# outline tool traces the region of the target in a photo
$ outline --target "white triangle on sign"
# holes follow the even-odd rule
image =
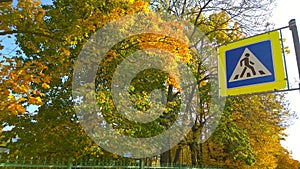
[[[272,74],[259,60],[248,48],[246,48],[243,53],[238,62],[229,80],[229,82],[233,82],[237,81],[244,80],[261,77],[272,75]]]

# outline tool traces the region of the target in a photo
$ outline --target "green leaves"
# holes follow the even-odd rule
[[[210,128],[201,133],[204,127],[214,115],[223,110],[219,107],[214,105],[212,96],[216,91],[211,90],[216,84],[209,79],[215,78],[216,70],[216,63],[214,50],[210,50],[212,46],[221,44],[240,39],[244,37],[244,27],[250,16],[244,17],[243,11],[248,11],[256,6],[263,10],[263,4],[254,4],[249,1],[238,8],[227,2],[215,1],[168,2],[162,1],[153,1],[149,9],[148,2],[127,0],[102,1],[94,0],[55,0],[52,5],[40,6],[39,1],[19,0],[17,7],[12,7],[10,3],[0,3],[0,35],[16,34],[16,42],[24,54],[13,58],[4,58],[0,63],[0,112],[0,121],[2,125],[15,127],[10,131],[1,132],[1,139],[6,141],[12,138],[20,138],[15,142],[10,141],[8,145],[12,155],[23,155],[61,157],[98,157],[111,158],[116,156],[102,150],[99,146],[89,139],[79,124],[80,116],[75,115],[76,101],[80,102],[82,98],[72,98],[72,80],[79,77],[73,77],[73,67],[78,55],[89,38],[104,25],[123,16],[152,9],[156,11],[176,14],[181,19],[191,22],[205,33],[213,44],[199,43],[188,46],[172,38],[157,34],[139,35],[130,37],[115,45],[107,54],[105,60],[98,65],[97,78],[90,81],[96,84],[95,91],[85,93],[85,98],[96,98],[99,107],[107,124],[111,124],[116,131],[123,135],[139,138],[156,136],[165,131],[175,122],[181,105],[182,90],[178,83],[178,72],[174,71],[172,76],[158,69],[149,69],[137,73],[126,88],[122,89],[127,95],[122,95],[120,103],[124,103],[123,98],[128,97],[132,107],[128,106],[122,112],[118,112],[112,98],[111,92],[114,73],[118,66],[134,53],[142,49],[157,48],[170,51],[174,56],[174,60],[179,60],[188,65],[197,80],[199,93],[190,92],[199,96],[196,104],[190,104],[186,111],[196,110],[194,126],[188,135],[168,153],[172,156],[160,155],[161,160],[194,165],[227,167],[232,168],[264,168],[268,167],[274,168],[288,164],[294,164],[280,144],[280,140],[284,136],[283,117],[288,115],[284,98],[277,95],[269,95],[232,98],[228,99],[219,125],[211,138],[205,142],[198,142],[210,132]],[[125,118],[125,114],[130,114],[133,109],[140,110],[134,115],[152,118],[159,117],[154,121],[142,124]],[[178,66],[173,60],[162,60],[158,60],[165,66],[170,62],[175,63],[169,65],[168,69],[173,70]],[[91,128],[99,125],[99,120],[87,114]],[[196,32],[184,40],[188,42],[200,42]],[[155,25],[148,25],[162,33],[166,30]],[[97,60],[83,60],[82,65],[95,66],[89,63]],[[88,75],[88,70],[84,70],[78,75],[83,76]],[[182,26],[169,23],[176,30]],[[212,68],[208,69],[207,60],[211,60]],[[148,51],[142,54],[146,57],[154,52]],[[140,60],[128,60],[139,65]],[[176,36],[180,37],[185,32],[179,31]],[[133,67],[127,66],[126,70],[133,70]],[[1,43],[0,50],[7,46]],[[111,36],[102,35],[106,38],[115,38]],[[99,49],[95,48],[92,52],[97,53]],[[122,71],[120,77],[117,81],[123,78]],[[180,151],[184,157],[180,159]],[[240,16],[244,20],[237,20]],[[84,110],[89,110],[88,105]],[[155,111],[149,111],[152,107]],[[161,58],[167,55],[162,54]]]

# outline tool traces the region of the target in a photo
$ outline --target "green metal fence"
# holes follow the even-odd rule
[[[155,165],[144,165],[143,161],[137,160],[127,161],[129,160],[111,160],[107,159],[105,160],[97,159],[75,160],[71,158],[67,159],[68,160],[62,159],[58,159],[36,158],[32,157],[28,158],[23,158],[15,157],[13,158],[9,156],[0,156],[0,168],[7,169],[31,169],[29,168],[36,169],[218,169],[216,168],[202,168],[198,167],[178,166],[173,166],[169,165],[165,166]]]

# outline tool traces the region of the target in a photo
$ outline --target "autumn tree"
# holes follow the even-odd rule
[[[18,154],[25,155],[29,153],[32,155],[69,157],[70,156],[78,157],[87,155],[92,156],[99,156],[104,152],[88,138],[80,127],[73,109],[73,100],[71,97],[72,68],[75,60],[83,45],[92,34],[106,23],[121,16],[146,9],[147,3],[140,1],[112,1],[108,2],[92,1],[56,1],[51,5],[42,6],[38,1],[25,1],[18,1],[17,7],[6,6],[1,9],[1,29],[4,30],[0,35],[15,35],[17,43],[23,54],[9,58],[5,64],[15,60],[17,61],[16,68],[6,66],[2,68],[3,76],[5,83],[1,83],[1,99],[5,100],[3,107],[13,110],[13,114],[19,111],[19,116],[12,116],[8,117],[9,113],[6,109],[1,110],[1,115],[5,121],[4,126],[15,126],[11,131],[3,132],[5,139],[16,137],[20,139],[16,142],[10,142],[9,147],[12,154]],[[27,92],[33,92],[33,97],[27,96],[30,104],[43,104],[31,110],[21,107],[24,103],[25,99],[18,101],[21,95]],[[17,102],[16,106],[11,108],[5,105],[12,105],[13,102]],[[19,85],[25,88],[17,89],[14,88]],[[23,83],[22,77],[26,78]],[[18,81],[17,85],[14,81]],[[15,94],[14,98],[11,94]]]
[[[265,138],[252,138],[262,136],[269,138],[268,133],[253,134],[245,129],[243,125],[245,125],[244,121],[239,121],[241,115],[235,114],[235,111],[226,111],[236,107],[248,107],[247,104],[254,105],[259,105],[263,102],[258,99],[253,99],[252,103],[245,99],[238,99],[242,104],[235,104],[231,102],[226,105],[222,119],[218,128],[211,139],[207,142],[198,144],[199,136],[200,131],[205,123],[210,114],[206,111],[210,107],[204,107],[210,103],[208,92],[204,90],[210,87],[206,77],[213,77],[214,71],[209,71],[203,66],[202,57],[193,56],[198,59],[195,59],[193,67],[198,81],[204,80],[206,83],[199,85],[200,92],[202,97],[199,106],[199,117],[194,126],[191,133],[178,146],[173,148],[174,159],[174,163],[179,163],[179,153],[184,149],[190,151],[190,163],[194,165],[215,165],[231,167],[236,166],[252,165],[260,167],[265,166],[270,166],[275,167],[277,162],[276,155],[281,149],[279,142],[281,140],[283,127],[281,127],[279,117],[286,114],[284,100],[277,100],[276,96],[261,96],[262,100],[269,98],[271,103],[276,103],[278,112],[273,114],[263,115],[267,119],[258,123],[260,126],[272,119],[278,119],[270,124],[270,133],[274,142],[270,143],[270,147],[274,146],[274,148],[259,149],[259,143],[264,143]],[[181,19],[192,22],[195,26],[202,30],[213,43],[217,45],[240,39],[247,36],[269,29],[270,23],[265,22],[269,16],[274,1],[241,1],[229,2],[209,0],[210,1],[152,1],[151,6],[154,11],[164,13],[169,13],[174,15]],[[254,112],[261,113],[274,111],[271,107],[266,107],[262,106]],[[162,153],[161,162],[168,162],[172,161],[170,156],[171,150],[168,155]],[[265,154],[269,160],[263,160],[264,158],[258,157],[260,154]],[[216,153],[216,157],[210,155],[214,150]],[[257,144],[254,144],[253,139],[257,139]],[[201,76],[203,72],[206,72],[206,76]],[[270,104],[263,101],[265,106]],[[249,122],[256,123],[255,119]],[[224,152],[224,157],[219,153]]]
[[[280,155],[277,156],[278,161],[276,169],[298,169],[300,166],[300,162],[291,158],[292,157],[288,154],[291,154],[286,150],[282,150],[284,151],[281,151]]]
[[[42,97],[46,95],[40,90],[49,88],[48,83],[49,85],[51,77],[43,73],[48,67],[44,64],[37,61],[33,60],[29,62],[24,62],[18,57],[21,56],[21,52],[17,51],[16,53],[12,52],[12,56],[6,56],[2,51],[6,51],[6,46],[0,42],[0,71],[0,96],[1,100],[0,107],[1,114],[0,115],[0,123],[3,124],[3,127],[8,126],[15,124],[14,120],[17,115],[21,115],[27,112],[28,113],[27,107],[31,105],[42,105]],[[32,16],[43,10],[40,8],[31,8],[38,3],[19,2],[19,7],[23,7],[27,9],[27,11],[24,11],[13,8],[11,2],[0,2],[0,13],[1,11],[0,20],[0,31],[1,29],[0,35],[3,35],[3,39],[8,38],[13,38],[13,34],[17,32],[16,27],[19,26],[21,27],[19,32],[30,32],[24,25],[32,24],[29,18],[26,22],[19,22],[18,18],[24,18],[24,16],[27,12],[32,14]],[[37,85],[41,87],[39,89],[31,87],[33,85]]]
[[[192,129],[178,145],[160,155],[161,164],[172,163],[205,166],[219,166],[231,168],[246,168],[252,166],[258,168],[270,167],[274,168],[286,158],[283,154],[279,142],[282,136],[281,116],[286,114],[285,105],[280,95],[270,95],[246,97],[240,97],[227,99],[224,110],[214,105],[212,95],[218,92],[213,90],[217,84],[212,80],[216,78],[216,54],[213,47],[232,41],[237,40],[268,28],[269,24],[265,25],[265,20],[268,16],[273,1],[220,1],[216,0],[200,1],[132,1],[128,0],[100,1],[93,0],[83,1],[56,0],[52,5],[41,6],[38,1],[20,0],[15,8],[9,4],[1,5],[0,26],[1,30],[0,35],[15,35],[17,44],[23,52],[13,57],[8,57],[1,63],[0,84],[1,100],[6,100],[0,103],[0,122],[6,126],[15,126],[11,131],[2,132],[4,140],[17,137],[18,141],[9,143],[11,154],[68,157],[117,157],[106,152],[88,138],[83,129],[79,124],[79,118],[75,112],[76,102],[72,94],[72,81],[76,81],[87,74],[89,70],[84,66],[93,66],[89,60],[83,60],[81,65],[83,69],[73,78],[74,65],[88,40],[98,30],[109,23],[126,15],[150,10],[162,14],[166,13],[178,17],[174,20],[188,21],[192,23],[190,36],[186,36],[186,42],[196,42],[189,46],[183,45],[171,38],[158,34],[152,34],[131,36],[116,44],[108,52],[105,60],[97,64],[98,68],[96,78],[90,80],[92,84],[97,86],[95,95],[86,92],[84,97],[96,97],[98,106],[101,107],[105,120],[114,126],[115,130],[125,135],[139,138],[150,137],[168,129],[178,115],[182,91],[176,80],[176,74],[171,76],[160,70],[152,69],[138,73],[135,78],[131,81],[129,89],[125,88],[133,105],[127,109],[128,113],[134,108],[143,111],[148,109],[152,105],[148,100],[153,90],[158,89],[162,92],[155,98],[166,104],[159,119],[152,123],[141,125],[127,120],[115,109],[111,94],[113,75],[118,66],[135,51],[150,48],[159,48],[168,50],[191,69],[196,80],[193,90],[197,89],[198,93],[190,93],[197,96],[197,104],[188,103],[189,109],[197,111]],[[90,118],[91,126],[97,126],[99,122],[96,118]],[[197,34],[200,29],[211,42],[205,41],[203,37]],[[165,34],[165,29],[159,29],[157,25],[148,26]],[[210,122],[212,129],[202,130]],[[179,31],[172,34],[181,36],[185,31]],[[221,118],[220,123],[210,121],[215,118]],[[36,104],[34,112],[27,107]],[[151,51],[147,51],[141,55],[150,56]],[[129,60],[134,63],[140,64],[140,60]],[[223,117],[213,112],[224,112]],[[209,135],[215,128],[216,130],[208,140]],[[160,53],[156,56],[163,58],[164,54]],[[171,61],[162,60],[163,65]],[[172,25],[176,29],[182,25]],[[97,47],[90,51],[96,53]],[[117,33],[109,37],[116,38]],[[128,65],[127,70],[134,69]],[[180,154],[188,157],[183,159]],[[143,22],[131,21],[139,24]],[[117,26],[111,30],[118,30]]]
[[[276,168],[278,162],[277,159],[278,155],[282,152],[282,147],[280,142],[284,137],[284,128],[281,124],[283,118],[288,116],[288,112],[285,103],[283,95],[263,95],[261,96],[242,97],[233,99],[231,104],[236,106],[234,106],[231,120],[241,129],[246,133],[249,140],[250,146],[253,152],[253,156],[255,160],[251,167],[248,167],[240,163],[236,163],[237,167],[244,168],[262,168],[266,166],[272,168]]]

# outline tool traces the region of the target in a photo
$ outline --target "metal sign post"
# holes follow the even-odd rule
[[[292,32],[293,39],[295,51],[297,63],[298,68],[299,80],[300,78],[300,48],[299,39],[298,32],[295,19],[293,19],[289,21],[289,27]],[[300,84],[299,82],[299,86],[300,88]]]

